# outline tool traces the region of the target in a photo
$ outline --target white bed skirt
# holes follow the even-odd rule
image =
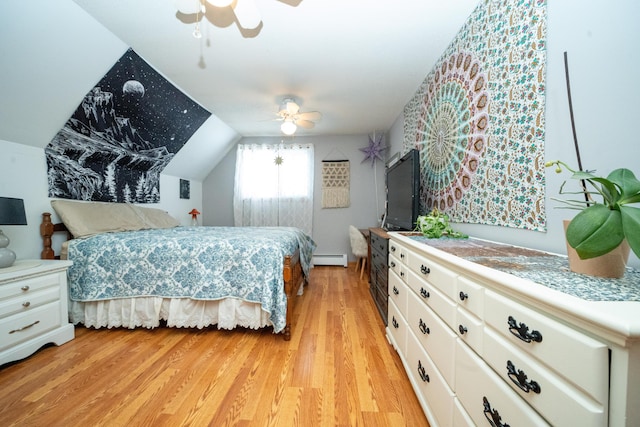
[[[159,326],[161,320],[166,321],[168,327],[193,327],[202,328],[216,324],[218,329],[233,329],[238,326],[248,328],[257,329],[272,325],[267,312],[263,311],[259,303],[253,303],[233,298],[213,301],[194,300],[186,298],[182,299],[175,299],[156,297],[139,297],[127,299],[119,299],[91,302],[69,301],[69,317],[73,324],[81,323],[88,327],[101,328],[105,327],[110,328],[121,327],[133,329],[137,327],[154,328]]]

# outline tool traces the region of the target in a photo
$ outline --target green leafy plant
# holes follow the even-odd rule
[[[566,232],[567,243],[576,250],[581,259],[588,259],[603,255],[615,249],[625,238],[633,252],[640,257],[640,208],[628,205],[640,203],[640,182],[629,169],[621,168],[614,170],[605,178],[596,176],[589,172],[575,171],[562,161],[558,160],[546,163],[547,167],[555,166],[556,173],[561,173],[563,168],[572,173],[571,179],[582,181],[582,191],[572,192],[564,190],[565,181],[560,188],[559,194],[583,195],[585,200],[575,199],[568,200],[552,199],[565,203],[568,208],[582,210],[571,221]],[[601,201],[596,200],[599,196]]]
[[[468,236],[462,233],[453,230],[449,222],[449,216],[445,213],[441,212],[437,209],[433,209],[430,214],[417,217],[415,230],[420,232],[425,236],[429,238],[439,238],[443,236],[458,238],[467,238]]]

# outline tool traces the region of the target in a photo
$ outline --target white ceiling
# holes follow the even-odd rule
[[[397,0],[393,1],[367,0],[254,0],[262,18],[262,24],[254,31],[241,30],[232,10],[209,7],[201,23],[202,39],[191,36],[195,26],[185,15],[178,13],[175,0],[73,0],[81,7],[191,97],[242,136],[280,136],[279,123],[274,121],[279,104],[285,96],[293,96],[304,111],[318,110],[324,115],[313,130],[298,130],[298,135],[331,135],[364,134],[389,129],[415,91],[477,4],[479,0]]]

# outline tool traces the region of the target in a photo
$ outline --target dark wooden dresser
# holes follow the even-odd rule
[[[388,298],[388,245],[390,237],[384,229],[380,228],[369,228],[370,236],[369,240],[370,250],[370,292],[383,320],[385,325],[387,325]]]

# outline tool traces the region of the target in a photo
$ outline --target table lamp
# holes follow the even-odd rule
[[[23,199],[0,197],[0,225],[27,225]],[[10,267],[12,266],[16,258],[15,252],[7,248],[10,242],[9,238],[0,230],[0,269]]]

